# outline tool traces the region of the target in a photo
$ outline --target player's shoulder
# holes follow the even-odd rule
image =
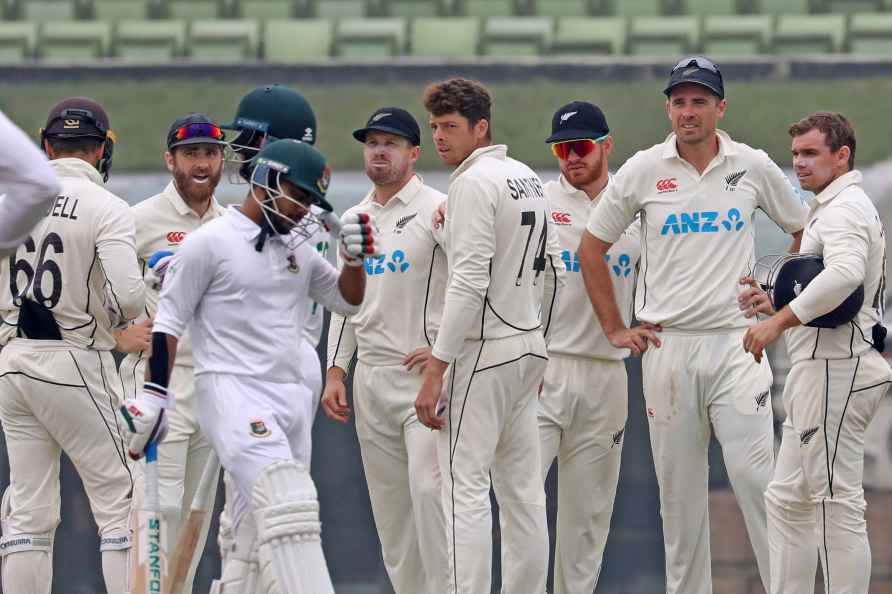
[[[649,172],[656,165],[664,160],[665,141],[644,149],[638,150],[623,163],[619,168],[611,181],[612,183],[616,178],[620,181],[627,176],[633,176],[632,179],[640,177],[642,173]]]
[[[727,158],[731,161],[734,166],[741,165],[756,168],[763,168],[774,163],[766,151],[733,139],[726,133],[722,131],[718,131],[719,136],[726,145],[726,150]]]
[[[425,211],[431,211],[436,210],[439,206],[447,197],[447,195],[432,187],[422,183],[422,184],[417,193],[413,199],[413,205],[417,202],[418,206]]]
[[[159,209],[164,208],[169,201],[164,192],[161,192],[145,199],[131,206],[131,209],[135,216],[142,216],[148,214],[157,212]]]
[[[865,222],[870,222],[878,219],[878,212],[873,202],[859,182],[855,182],[848,185],[839,192],[828,205],[827,211],[848,211],[859,215],[864,218]]]

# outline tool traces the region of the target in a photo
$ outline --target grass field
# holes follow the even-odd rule
[[[153,171],[161,169],[166,129],[175,117],[197,110],[225,122],[233,116],[239,98],[253,86],[251,82],[224,84],[213,80],[132,82],[103,80],[58,83],[0,84],[0,106],[14,121],[35,134],[53,103],[64,96],[88,95],[105,104],[119,140],[114,159],[116,171]],[[660,82],[561,84],[545,81],[530,81],[523,84],[491,84],[494,100],[493,124],[495,141],[508,144],[512,155],[536,167],[554,167],[553,158],[542,142],[549,132],[551,115],[558,106],[576,98],[597,102],[606,112],[616,143],[612,166],[617,166],[636,151],[661,141],[669,131]],[[727,83],[729,108],[722,126],[739,140],[768,151],[781,166],[789,164],[789,141],[786,130],[791,122],[815,110],[840,110],[854,121],[859,141],[857,155],[859,165],[873,163],[891,156],[885,140],[892,137],[892,121],[882,103],[892,92],[892,78],[882,79],[795,82],[781,81]],[[377,88],[364,85],[300,87],[315,108],[319,122],[319,147],[326,153],[335,169],[361,169],[361,152],[349,132],[362,125],[375,107],[395,105],[409,109],[423,125],[426,117],[421,101],[422,86],[383,84]],[[434,151],[422,150],[422,170],[440,167]],[[428,134],[423,134],[423,147],[430,144]]]

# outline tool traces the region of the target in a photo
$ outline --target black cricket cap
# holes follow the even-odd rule
[[[408,139],[415,146],[420,146],[420,128],[414,117],[406,110],[396,107],[382,107],[375,111],[370,117],[365,127],[353,132],[354,138],[360,142],[365,142],[366,137],[369,132],[376,131],[398,135]]]
[[[696,84],[707,88],[720,99],[724,99],[723,77],[717,65],[707,58],[700,56],[690,56],[683,59],[672,69],[669,81],[663,93],[668,97],[671,93],[672,89],[683,84]]]
[[[41,132],[43,136],[51,136],[63,138],[92,137],[103,139],[107,137],[110,125],[107,113],[99,103],[92,99],[84,97],[71,97],[58,102],[50,111],[45,125]]]
[[[583,101],[573,101],[563,106],[556,111],[552,119],[552,134],[546,139],[545,143],[556,143],[574,140],[590,139],[594,140],[608,135],[610,132],[605,115],[599,107],[589,102]]]

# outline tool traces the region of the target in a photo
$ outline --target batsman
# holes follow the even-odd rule
[[[340,314],[354,314],[364,295],[366,278],[362,257],[376,253],[373,226],[368,215],[349,215],[340,221],[327,214],[347,266],[340,273],[306,241],[320,224],[310,209],[315,205],[330,214],[331,208],[325,198],[330,173],[323,156],[309,145],[292,139],[270,142],[240,171],[249,183],[246,200],[189,235],[168,266],[153,327],[152,350],[142,394],[127,400],[120,411],[130,432],[129,455],[139,457],[156,436],[162,435],[175,396],[167,391],[178,341],[188,326],[192,339],[199,424],[233,481],[232,519],[236,545],[227,557],[217,594],[331,594],[333,589],[322,552],[316,490],[306,465],[298,461],[296,454],[311,428],[312,418],[292,405],[306,394],[304,371],[293,363],[300,356],[298,340],[310,300]]]

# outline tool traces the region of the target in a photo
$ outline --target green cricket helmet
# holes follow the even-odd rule
[[[234,130],[237,134],[229,144],[236,153],[242,153],[245,158],[251,158],[260,149],[272,140],[285,139],[294,139],[311,145],[315,143],[317,123],[315,115],[309,103],[302,94],[284,86],[273,84],[255,88],[241,99],[233,123],[221,125],[224,128]]]
[[[325,197],[328,189],[331,173],[324,156],[311,145],[292,139],[275,140],[263,147],[254,158],[247,163],[251,167],[250,186],[264,189],[266,198],[260,199],[255,192],[251,192],[260,205],[269,229],[280,234],[291,233],[292,239],[288,246],[293,248],[312,236],[322,224],[311,207],[330,212],[334,210]],[[305,212],[296,220],[279,211],[276,200],[281,197],[300,205]],[[290,196],[283,185],[283,180],[305,191],[309,200]]]

